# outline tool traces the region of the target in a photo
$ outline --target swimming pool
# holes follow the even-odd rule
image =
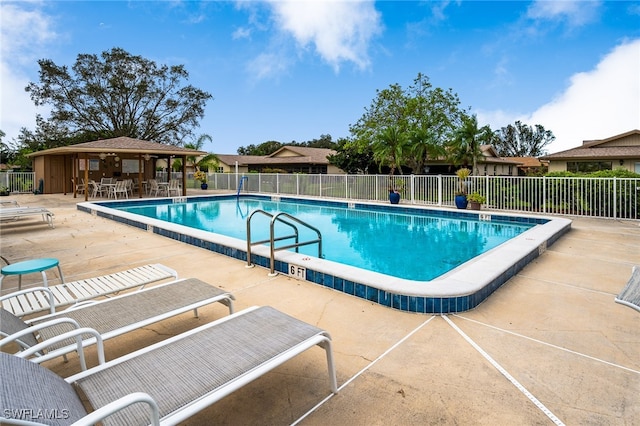
[[[241,197],[186,203],[124,205],[116,208],[123,211],[170,222],[247,241],[246,221],[250,213],[259,210],[274,214],[281,212],[287,213],[319,230],[322,238],[322,258],[339,263],[405,279],[419,281],[429,281],[480,255],[531,228],[536,224],[500,220],[482,221],[472,217],[445,217],[426,210],[401,211],[373,209],[365,205],[349,208],[348,204],[332,206],[281,200],[277,201],[261,198]],[[251,218],[251,241],[264,241],[269,239],[270,216],[258,214]],[[304,226],[298,226],[300,242],[316,240],[317,236],[313,230]],[[318,243],[299,247],[299,252],[311,256],[318,256]],[[289,227],[276,220],[275,236],[291,235]],[[280,247],[294,242],[285,240],[275,244]]]
[[[413,312],[430,313],[458,312],[474,308],[497,288],[538,255],[571,227],[567,219],[508,215],[496,213],[444,210],[421,207],[372,203],[352,203],[264,196],[240,196],[240,204],[235,196],[219,196],[85,203],[78,204],[78,209],[96,214],[245,261],[247,257],[246,232],[246,218],[254,208],[271,208],[318,221],[318,216],[311,216],[310,209],[329,212],[319,221],[344,230],[354,238],[349,240],[344,234],[323,241],[324,259],[313,256],[314,247],[301,248],[300,253],[281,251],[275,253],[275,270],[280,272],[397,309]],[[252,262],[269,268],[270,254],[267,246],[254,246],[252,250]],[[435,248],[434,242],[448,238],[457,242]],[[352,266],[341,262],[347,252],[355,256]],[[372,255],[364,255],[362,248],[373,243],[376,247]],[[258,232],[266,232],[268,224],[251,225]],[[198,222],[206,230],[193,228],[194,222]],[[442,256],[427,253],[432,248]],[[429,263],[437,257],[436,267]],[[202,204],[203,201],[218,201],[211,204]],[[215,218],[222,218],[217,224]]]

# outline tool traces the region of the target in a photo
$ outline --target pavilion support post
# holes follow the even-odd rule
[[[84,163],[84,176],[85,192],[84,190],[85,197],[85,201],[88,201],[89,191],[90,187],[89,182],[89,163],[88,154],[84,153],[82,157],[83,157]]]
[[[186,170],[187,156],[185,155],[186,156],[182,156],[182,196],[186,198],[187,193],[186,184],[187,174]]]

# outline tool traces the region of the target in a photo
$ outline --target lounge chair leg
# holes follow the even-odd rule
[[[331,389],[332,393],[336,394],[338,393],[336,373],[333,355],[331,340],[326,340],[318,345],[325,350],[327,359],[328,371]]]
[[[198,311],[199,310],[195,309],[192,311],[194,312],[194,316],[195,318],[199,318]]]
[[[68,363],[68,358],[66,354],[64,354],[63,357],[64,362],[67,363]]]
[[[233,300],[231,299],[225,299],[227,300],[222,300],[221,303],[228,307],[229,311],[229,314],[233,314],[234,313],[234,309]]]

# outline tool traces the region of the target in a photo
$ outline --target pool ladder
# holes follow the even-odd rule
[[[299,253],[299,246],[314,244],[318,243],[318,257],[322,258],[322,237],[320,231],[316,228],[285,212],[280,212],[273,214],[260,209],[255,209],[248,217],[246,221],[247,233],[247,266],[252,268],[251,257],[251,247],[254,245],[270,243],[270,276],[276,275],[275,270],[275,251],[293,248]],[[261,214],[270,217],[270,237],[266,240],[252,242],[251,237],[251,220],[255,214]],[[317,239],[301,242],[299,240],[299,233],[298,228],[295,223],[303,226],[313,231],[317,234]],[[279,222],[293,229],[293,234],[279,237],[275,237],[275,224]],[[275,248],[275,242],[294,239],[295,243]]]

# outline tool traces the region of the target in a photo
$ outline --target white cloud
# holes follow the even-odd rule
[[[381,14],[375,10],[374,3],[369,1],[283,1],[271,0],[271,5],[276,23],[282,31],[292,36],[300,47],[305,48],[311,43],[320,57],[338,71],[342,63],[347,62],[354,63],[359,69],[366,69],[370,64],[368,53],[369,45],[372,39],[381,32]]]
[[[276,78],[286,72],[287,64],[287,60],[279,55],[267,53],[263,53],[254,58],[248,65],[249,73],[255,77],[255,79],[259,80],[267,78]]]
[[[492,128],[496,129],[513,123],[518,120],[530,125],[540,124],[555,134],[556,140],[545,148],[552,153],[580,146],[584,140],[602,139],[632,130],[640,128],[640,38],[620,44],[607,54],[593,70],[576,74],[571,77],[567,88],[557,97],[530,114],[518,115],[503,111],[479,111],[478,116],[481,123],[491,123]]]
[[[58,37],[52,26],[52,19],[37,8],[29,9],[34,4],[26,3],[13,4],[0,3],[0,38],[2,38],[0,64],[0,127],[6,134],[5,141],[10,141],[18,135],[20,128],[25,127],[33,129],[35,125],[35,117],[37,112],[44,113],[37,109],[24,89],[30,80],[27,74],[27,69],[31,68],[49,43]]]
[[[601,5],[601,1],[569,0],[556,1],[542,0],[537,0],[530,5],[527,11],[527,17],[536,20],[541,20],[565,22],[570,27],[579,27],[595,20]]]
[[[234,40],[245,39],[249,39],[251,36],[251,31],[249,28],[243,27],[238,27],[232,34],[232,39]]]

